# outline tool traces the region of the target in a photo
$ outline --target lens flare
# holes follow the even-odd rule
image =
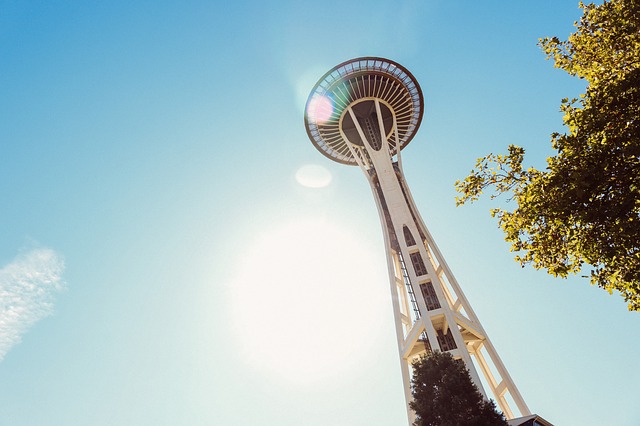
[[[322,123],[326,122],[330,119],[332,115],[334,110],[334,106],[333,102],[329,97],[325,96],[318,95],[318,96],[313,97],[309,103],[308,110],[308,114],[310,119],[318,123]]]
[[[310,188],[322,188],[328,186],[332,180],[332,175],[327,169],[321,166],[312,164],[302,166],[298,169],[295,175],[296,181],[301,185]]]

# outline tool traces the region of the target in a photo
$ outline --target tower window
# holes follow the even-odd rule
[[[439,344],[442,351],[448,351],[453,350],[457,348],[455,341],[451,332],[444,334],[442,330],[437,330],[437,339]]]
[[[415,252],[417,253],[411,253],[410,256],[416,276],[426,275],[427,273],[426,267],[422,258],[419,252]]]
[[[422,283],[420,284],[420,288],[428,310],[432,310],[436,309],[441,308],[441,306],[438,299],[432,283],[430,282]]]
[[[403,228],[404,236],[407,246],[412,246],[416,245],[415,239],[414,238],[411,232],[407,226],[405,225]]]

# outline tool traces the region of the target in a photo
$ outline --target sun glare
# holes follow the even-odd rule
[[[240,274],[234,282],[231,293],[234,336],[237,340],[241,354],[249,364],[265,373],[290,382],[316,385],[322,381],[344,375],[357,363],[361,363],[367,349],[376,338],[383,313],[386,292],[380,282],[386,278],[385,268],[372,263],[372,250],[352,237],[349,232],[320,218],[287,224],[264,234],[251,244],[240,263]]]

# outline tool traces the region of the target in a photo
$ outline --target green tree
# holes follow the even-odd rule
[[[640,0],[611,0],[599,5],[580,5],[584,14],[575,25],[578,30],[562,42],[556,37],[541,39],[538,43],[556,67],[587,82],[586,92],[577,99],[563,99],[561,106],[566,133],[552,133],[551,145],[558,152],[547,160],[546,170],[523,167],[524,149],[512,144],[505,155],[491,154],[479,159],[468,177],[456,183],[456,190],[462,195],[456,198],[457,205],[475,201],[486,190],[492,191],[491,198],[504,193],[517,205],[511,210],[496,208],[491,210],[522,267],[528,263],[537,269],[545,269],[554,276],[564,277],[586,270],[591,282],[610,292],[619,291],[627,302],[629,310],[640,310]]]
[[[414,426],[508,426],[504,416],[496,410],[494,402],[485,400],[482,395],[472,381],[468,371],[462,362],[456,360],[447,352],[435,352],[421,358],[413,364],[412,394],[414,399],[410,404],[410,408],[415,411],[417,416]]]

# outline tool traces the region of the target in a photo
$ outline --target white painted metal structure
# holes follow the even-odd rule
[[[359,166],[369,181],[378,207],[384,233],[394,316],[407,408],[411,425],[415,417],[407,405],[411,398],[411,362],[430,350],[448,351],[456,358],[464,361],[474,382],[486,397],[485,391],[475,365],[479,367],[495,400],[508,419],[516,417],[507,394],[522,416],[531,415],[528,408],[420,216],[404,178],[400,152],[412,139],[421,122],[423,114],[423,97],[420,87],[411,73],[399,64],[383,58],[366,57],[350,60],[335,67],[322,77],[309,96],[305,113],[305,125],[311,141],[324,155],[337,162]]]

